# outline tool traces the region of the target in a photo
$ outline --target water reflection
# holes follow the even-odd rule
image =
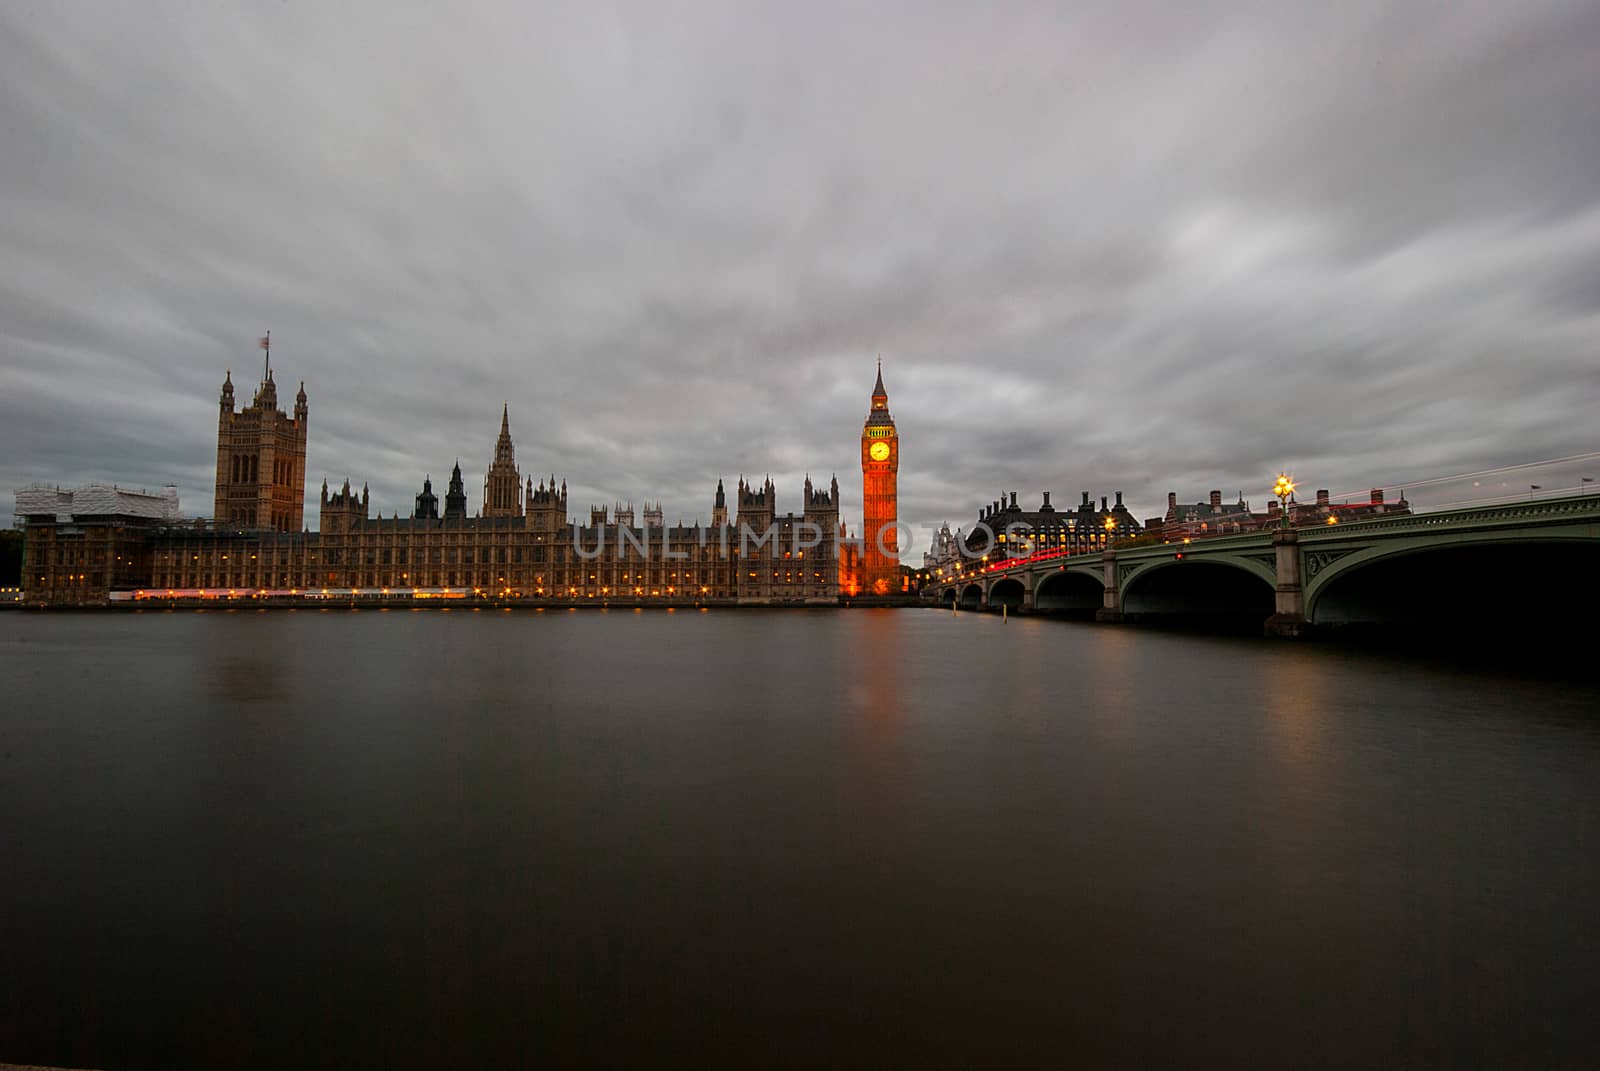
[[[211,699],[226,704],[249,704],[283,702],[292,696],[290,685],[296,678],[292,675],[283,673],[266,655],[230,652],[220,656],[206,675],[207,690]]]
[[[853,630],[854,634],[851,698],[869,737],[876,746],[891,743],[898,734],[905,718],[902,678],[904,659],[904,631],[907,615],[888,609],[867,610],[859,627]]]
[[[1588,1005],[1600,880],[1590,848],[1600,820],[1600,739],[1592,687],[1496,678],[1315,648],[934,612],[589,614],[0,615],[0,646],[17,664],[1,723],[0,1052],[78,1066],[514,1065],[563,1045],[684,1040],[724,1057],[800,1031],[863,1061],[966,1055],[974,1045],[1060,1047],[1090,1064],[1194,1065],[1231,1043],[1280,1062],[1581,1065],[1594,1050]]]
[[[1295,775],[1311,777],[1323,773],[1332,759],[1325,744],[1327,712],[1339,699],[1332,681],[1332,664],[1324,653],[1282,649],[1271,653],[1276,656],[1261,681],[1258,694],[1266,712],[1265,729],[1276,759]]]

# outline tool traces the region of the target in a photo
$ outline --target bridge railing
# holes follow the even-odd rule
[[[1315,537],[1336,538],[1352,532],[1428,529],[1449,525],[1460,526],[1491,525],[1514,521],[1548,517],[1579,518],[1585,516],[1600,516],[1600,495],[1585,495],[1500,505],[1403,514],[1335,524],[1302,526],[1299,530],[1303,539]]]
[[[1089,550],[1066,548],[980,564],[958,577],[946,578],[941,583],[970,582],[1001,575],[1040,564],[1071,560],[1078,564],[1093,565],[1103,561],[1104,549]],[[1192,545],[1196,547],[1217,547],[1258,546],[1270,540],[1271,530],[1260,529],[1249,532],[1197,538]],[[1161,555],[1170,553],[1173,547],[1182,544],[1175,542],[1116,547],[1119,555],[1136,556],[1146,553]]]

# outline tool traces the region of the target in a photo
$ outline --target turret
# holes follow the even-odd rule
[[[439,516],[438,507],[438,498],[431,490],[431,476],[426,476],[421,493],[416,496],[414,518],[420,520],[438,520]]]
[[[226,374],[220,397],[220,408],[224,414],[232,414],[235,410],[235,404],[234,387],[231,380],[231,368]]]
[[[256,404],[263,409],[270,411],[276,410],[277,406],[276,388],[269,368],[259,387],[256,396]]]
[[[527,528],[534,531],[551,532],[567,525],[565,485],[558,491],[553,473],[549,478],[548,484],[542,479],[536,489],[529,480],[525,514]]]
[[[359,500],[355,495],[347,478],[339,491],[329,494],[325,479],[323,483],[319,523],[319,531],[325,535],[342,535],[348,533],[355,524],[368,518],[369,498],[365,484]]]
[[[719,478],[715,494],[711,522],[713,527],[725,527],[728,522],[728,514],[723,481]]]
[[[759,491],[741,477],[738,485],[737,502],[738,511],[734,519],[735,524],[758,532],[765,531],[772,521],[775,501],[775,490],[769,476]]]
[[[444,517],[445,521],[456,520],[465,520],[467,515],[466,497],[458,459],[453,468],[452,474],[447,491]]]

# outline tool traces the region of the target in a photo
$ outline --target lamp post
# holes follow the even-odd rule
[[[1295,484],[1287,474],[1279,473],[1271,492],[1279,498],[1281,516],[1280,527],[1289,528],[1289,516],[1287,512],[1287,501],[1295,489]]]
[[[1103,522],[1104,532],[1102,550],[1102,570],[1103,580],[1102,607],[1096,611],[1096,622],[1119,622],[1123,620],[1121,609],[1121,598],[1117,580],[1118,567],[1114,542],[1116,517],[1108,515]]]
[[[1278,531],[1273,533],[1274,563],[1277,579],[1274,596],[1274,612],[1264,625],[1267,635],[1302,636],[1306,629],[1304,590],[1301,579],[1301,560],[1297,531],[1289,522],[1287,503],[1296,486],[1287,474],[1279,473],[1271,492],[1278,497],[1283,517]]]

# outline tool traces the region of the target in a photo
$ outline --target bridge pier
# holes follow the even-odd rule
[[[1104,588],[1102,606],[1095,614],[1095,621],[1106,623],[1118,623],[1124,620],[1117,577],[1118,571],[1115,547],[1108,545],[1102,555]]]
[[[1275,612],[1264,622],[1265,635],[1291,638],[1305,636],[1310,628],[1305,616],[1305,599],[1301,576],[1301,557],[1298,531],[1292,528],[1282,528],[1273,533],[1277,581],[1275,592]]]

